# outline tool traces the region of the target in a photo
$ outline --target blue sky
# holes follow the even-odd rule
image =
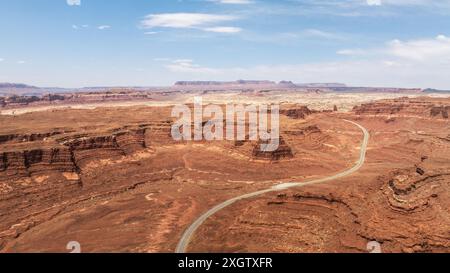
[[[132,0],[0,0],[0,82],[18,82],[42,86],[79,87],[86,86],[150,86],[169,85],[178,80],[225,80],[248,79],[289,80],[296,82],[341,82],[353,85],[450,88],[450,0],[277,0]]]

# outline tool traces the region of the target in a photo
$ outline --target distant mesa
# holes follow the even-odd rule
[[[175,86],[232,86],[241,85],[239,86],[246,85],[251,86],[255,85],[266,86],[272,86],[298,88],[296,87],[305,88],[346,88],[347,86],[346,84],[338,83],[305,83],[297,84],[291,81],[283,80],[278,83],[274,81],[264,80],[239,80],[235,81],[179,81],[175,83]]]
[[[423,92],[426,93],[450,93],[450,90],[442,90],[430,88],[426,88],[428,89],[424,89]]]
[[[262,97],[266,94],[273,92],[286,92],[290,94],[298,93],[316,95],[328,93],[381,93],[404,94],[418,94],[448,92],[434,89],[406,88],[372,87],[358,87],[348,86],[342,83],[296,83],[292,81],[284,80],[278,82],[267,80],[241,80],[232,81],[178,81],[174,85],[162,87],[128,86],[105,86],[77,88],[38,87],[21,83],[0,83],[0,108],[8,108],[23,107],[31,105],[47,105],[54,104],[81,103],[154,100],[158,98],[188,93],[197,93],[201,95],[218,92],[237,92],[245,95],[258,96]],[[301,110],[291,111],[287,114],[300,119],[302,115]],[[334,108],[331,112],[337,112],[338,109]]]
[[[20,83],[0,83],[0,96],[17,95],[28,96],[32,96],[41,94],[43,91],[42,89],[38,87]]]
[[[296,84],[291,81],[280,81],[278,85],[285,87],[293,88],[298,87]]]
[[[236,81],[179,81],[175,83],[175,86],[209,86],[213,85],[220,86],[241,85],[276,85],[276,82],[265,80],[238,80]]]
[[[19,83],[0,83],[0,88],[8,88],[21,89],[28,88],[33,89],[37,89],[38,87],[28,85]]]
[[[341,83],[302,83],[301,84],[297,84],[295,85],[299,87],[310,88],[345,88],[349,87],[345,84]]]
[[[266,80],[239,80],[235,83],[244,85],[249,84],[251,85],[256,84],[276,84],[275,82]]]

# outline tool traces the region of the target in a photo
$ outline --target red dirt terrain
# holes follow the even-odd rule
[[[282,107],[280,149],[270,153],[259,151],[259,141],[175,142],[170,135],[172,121],[169,107],[124,107],[77,110],[61,109],[0,117],[0,252],[68,252],[65,247],[69,241],[79,241],[83,252],[173,252],[186,228],[207,210],[231,198],[271,187],[278,184],[330,176],[352,167],[358,159],[363,134],[359,129],[342,119],[353,120],[367,129],[371,136],[365,164],[358,172],[348,177],[326,183],[281,191],[238,202],[211,217],[199,228],[189,246],[188,251],[206,252],[366,252],[367,242],[374,241],[381,243],[383,252],[450,252],[450,123],[448,117],[450,99],[424,98],[385,100],[359,106],[349,113],[311,111],[304,106],[288,105]]]

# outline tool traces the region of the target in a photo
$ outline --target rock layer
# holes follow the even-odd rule
[[[411,116],[428,117],[448,119],[448,113],[450,109],[450,102],[439,100],[420,99],[400,98],[400,99],[388,100],[383,100],[354,107],[353,112],[358,115],[398,115]]]

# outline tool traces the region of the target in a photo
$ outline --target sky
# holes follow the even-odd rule
[[[183,0],[0,0],[0,82],[24,83],[44,87],[139,86],[166,86],[182,80],[290,80],[296,83],[319,82],[338,82],[356,86],[437,88],[450,90],[450,0]]]

